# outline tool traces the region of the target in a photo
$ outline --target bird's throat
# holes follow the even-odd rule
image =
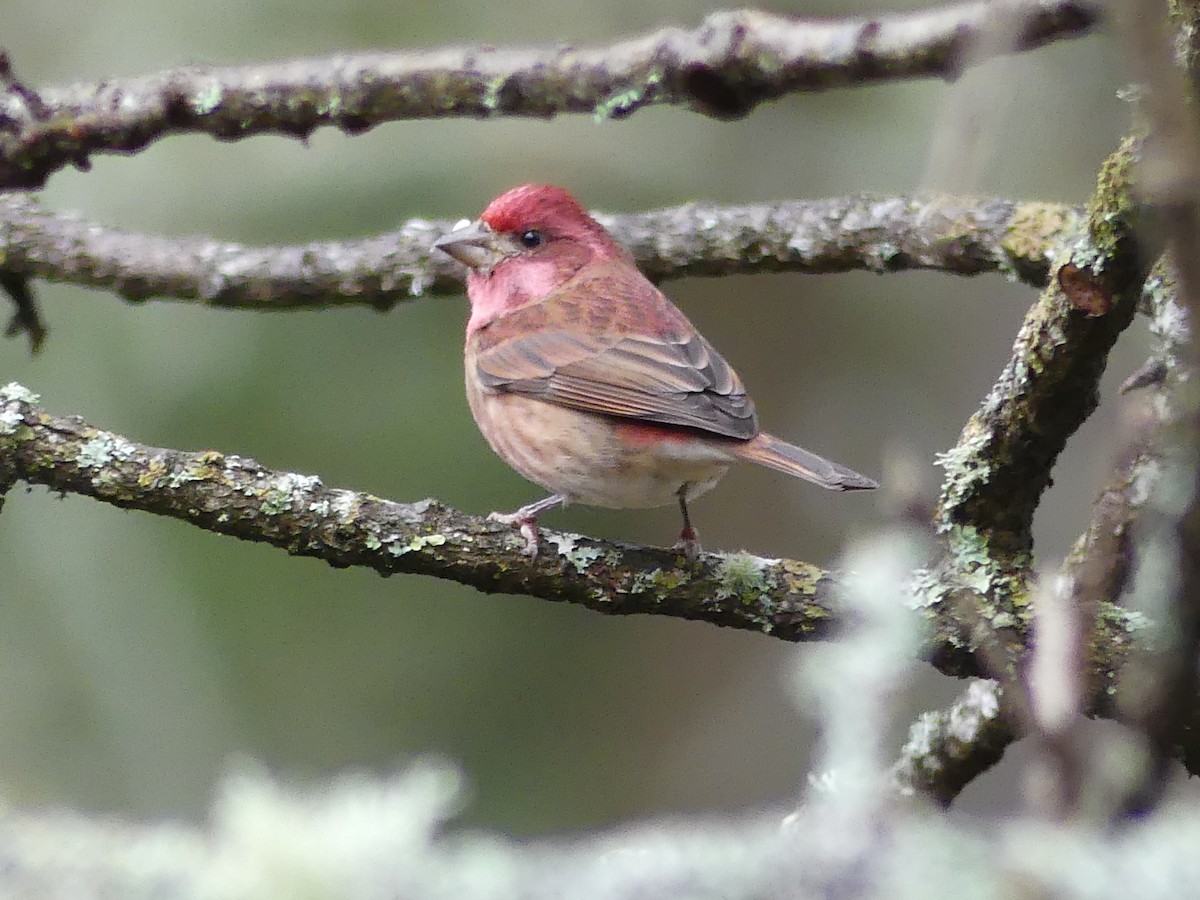
[[[560,287],[570,276],[564,278],[559,266],[552,260],[538,260],[521,259],[505,261],[487,273],[475,271],[469,273],[467,281],[468,294],[471,304],[471,314],[467,327],[468,335],[508,312],[541,300]]]

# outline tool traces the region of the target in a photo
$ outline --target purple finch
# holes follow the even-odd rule
[[[700,548],[688,514],[687,502],[712,488],[736,460],[758,463],[834,490],[873,489],[877,482],[763,431],[740,377],[676,307],[637,268],[631,256],[563,188],[524,184],[497,197],[476,221],[445,234],[433,246],[468,266],[467,290],[471,305],[465,346],[466,392],[475,420],[493,450],[521,475],[551,492],[551,496],[494,519],[521,526],[530,555],[537,552],[536,518],[548,509],[573,502],[612,508],[646,508],[678,503],[684,522],[679,544],[693,558]]]

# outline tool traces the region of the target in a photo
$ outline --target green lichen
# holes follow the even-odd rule
[[[718,565],[715,575],[718,581],[718,586],[714,597],[719,600],[735,598],[744,606],[759,606],[769,601],[774,582],[770,577],[767,561],[745,552],[726,555]]]
[[[1097,274],[1099,264],[1119,254],[1119,243],[1130,240],[1136,209],[1133,169],[1137,158],[1138,137],[1130,136],[1125,138],[1119,148],[1106,158],[1099,170],[1096,189],[1088,204],[1088,219],[1089,231],[1097,256],[1097,264],[1092,267]]]
[[[1022,268],[1035,264],[1052,262],[1062,250],[1068,237],[1077,233],[1080,226],[1079,218],[1072,208],[1064,205],[1037,203],[1023,203],[1016,206],[1000,245],[1006,256],[1005,265],[1011,267],[1014,274]]]
[[[331,510],[336,516],[338,521],[344,524],[350,524],[356,521],[359,510],[359,500],[358,495],[351,491],[334,491],[334,496],[330,506]]]
[[[322,483],[319,477],[285,473],[274,478],[272,482],[260,495],[261,510],[268,515],[276,515],[295,510],[297,501],[301,499],[299,495],[310,492],[321,487]]]
[[[560,535],[546,535],[546,541],[555,545],[558,549],[558,554],[578,572],[583,572],[597,559],[604,555],[602,550],[584,546],[580,546],[581,536],[572,534],[562,534]]]
[[[411,552],[422,550],[427,547],[441,546],[447,543],[447,536],[437,533],[418,535],[406,544],[390,543],[388,547],[388,553],[394,556],[399,557]]]
[[[986,476],[986,455],[982,452],[989,440],[988,432],[980,426],[979,414],[977,412],[968,423],[968,428],[975,427],[973,434],[962,437],[957,445],[946,451],[935,455],[934,464],[945,470],[946,476],[942,490],[941,506],[945,511],[963,504],[978,481]],[[938,530],[943,533],[951,527],[947,516],[939,516]]]
[[[690,582],[691,576],[687,571],[677,568],[666,570],[656,568],[648,572],[640,572],[635,575],[627,592],[635,594],[649,593],[658,596],[676,591],[682,586]]]
[[[274,486],[260,493],[260,507],[262,512],[267,515],[279,515],[291,511],[293,504],[293,497],[291,493],[280,488]]]
[[[642,82],[614,95],[609,96],[594,107],[593,114],[594,121],[600,122],[610,119],[624,117],[645,103],[647,99],[663,80],[663,73],[657,69],[652,69],[645,77]]]
[[[483,106],[490,112],[494,112],[499,109],[501,96],[504,88],[508,81],[508,75],[500,75],[490,80],[486,85],[482,99]]]
[[[925,609],[934,607],[942,603],[949,594],[949,589],[945,581],[937,570],[928,568],[921,568],[914,573],[908,595],[910,608],[917,609]]]
[[[816,595],[820,582],[827,577],[827,572],[814,565],[792,560],[782,560],[779,565],[783,575],[784,586],[790,594],[808,597],[812,597]]]
[[[190,466],[186,466],[178,471],[171,472],[165,479],[165,483],[172,488],[178,488],[189,482],[201,481],[205,479],[205,475]],[[252,488],[247,488],[245,492],[247,496],[253,495],[254,492]]]
[[[22,403],[30,405],[37,405],[41,400],[40,395],[33,393],[18,382],[13,381],[0,388],[0,406],[12,403]]]
[[[191,105],[193,113],[199,116],[209,115],[217,111],[220,105],[223,94],[219,81],[214,80],[193,96]]]
[[[1009,628],[1022,627],[1027,622],[1029,599],[1027,576],[1033,561],[1027,552],[1001,556],[995,553],[988,536],[974,526],[955,526],[948,530],[947,547],[951,563],[949,570],[956,573],[955,580],[958,585],[971,591],[983,601],[978,613],[995,628]]]
[[[13,404],[6,406],[0,405],[0,435],[12,435],[16,433],[23,422],[23,417],[21,409],[18,405]]]

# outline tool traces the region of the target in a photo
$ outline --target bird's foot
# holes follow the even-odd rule
[[[512,513],[493,512],[488,516],[488,520],[509,525],[517,525],[526,542],[523,553],[531,558],[537,557],[540,541],[537,526],[537,517],[547,510],[564,505],[567,501],[566,495],[555,494],[525,506]]]
[[[540,545],[540,538],[537,526],[536,517],[525,514],[522,509],[512,513],[493,512],[487,516],[487,520],[511,526],[518,526],[520,533],[527,543],[522,552],[532,559],[537,557]]]
[[[672,549],[683,554],[689,563],[696,563],[704,550],[699,542],[698,533],[689,525],[684,527]]]

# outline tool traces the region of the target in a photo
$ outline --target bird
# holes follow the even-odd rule
[[[871,490],[878,482],[761,430],[754,405],[739,375],[675,305],[637,268],[632,254],[608,233],[566,189],[548,184],[521,184],[494,198],[475,221],[463,220],[432,244],[467,267],[466,287],[470,306],[464,349],[466,394],[473,417],[492,450],[521,475],[550,494],[511,513],[492,513],[489,519],[519,527],[529,557],[538,555],[537,517],[551,509],[573,503],[610,508],[650,508],[678,503],[684,525],[675,546],[694,561],[702,550],[687,505],[712,488],[736,461],[753,462],[837,491]]]

